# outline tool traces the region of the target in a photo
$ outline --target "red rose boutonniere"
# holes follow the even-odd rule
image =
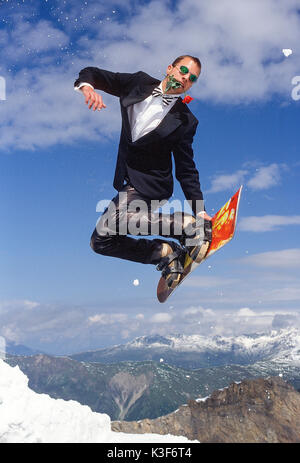
[[[184,103],[188,104],[194,99],[188,95],[186,95],[183,100],[183,104]]]

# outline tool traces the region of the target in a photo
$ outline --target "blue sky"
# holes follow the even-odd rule
[[[101,1],[8,1],[0,1],[0,75],[6,83],[5,93],[0,94],[1,125],[0,129],[1,209],[1,255],[0,334],[7,339],[53,353],[72,352],[126,342],[137,336],[150,333],[221,334],[228,335],[280,328],[299,323],[299,276],[300,258],[299,235],[299,109],[298,90],[291,80],[300,74],[299,46],[300,40],[300,0],[283,0],[210,2],[186,0],[181,2],[127,2],[121,0],[109,5]],[[112,183],[119,138],[120,118],[117,98],[104,95],[107,108],[99,113],[89,113],[81,95],[73,91],[73,83],[82,67],[92,65],[115,71],[134,72],[140,69],[162,79],[167,65],[177,56],[186,52],[200,57],[203,65],[202,75],[190,94],[195,98],[189,106],[200,122],[194,141],[194,151],[208,212],[214,214],[240,185],[244,185],[236,236],[232,242],[200,267],[164,306],[156,302],[156,286],[160,274],[153,267],[98,256],[89,248],[89,239],[99,215],[96,211],[98,201],[112,198],[115,194]],[[173,198],[184,200],[180,187],[176,185]],[[293,53],[286,57],[282,50],[290,47]]]

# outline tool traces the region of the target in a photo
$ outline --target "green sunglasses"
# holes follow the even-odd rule
[[[185,66],[184,65],[180,66],[179,69],[182,74],[185,74],[189,73],[189,69]],[[192,74],[190,74],[189,79],[192,82],[196,82],[198,78],[196,75]],[[178,67],[179,66],[176,66],[174,67]]]

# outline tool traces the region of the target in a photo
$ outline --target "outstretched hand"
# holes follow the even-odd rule
[[[85,98],[85,102],[89,107],[89,109],[98,110],[99,112],[102,108],[106,108],[106,106],[103,102],[102,96],[99,94],[89,86],[83,86],[81,89],[83,94]]]
[[[201,211],[201,212],[197,214],[199,216],[207,220],[210,220],[211,222],[212,218],[212,217],[208,215],[205,211]]]

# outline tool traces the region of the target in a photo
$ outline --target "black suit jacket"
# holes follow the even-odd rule
[[[131,132],[127,111],[127,107],[143,100],[149,96],[160,81],[143,72],[132,73],[116,73],[94,67],[87,67],[80,71],[79,77],[75,82],[75,86],[83,82],[90,83],[95,88],[119,97],[122,117],[122,125],[117,162],[114,180],[114,186],[119,192],[124,184],[124,179],[127,177],[135,188],[146,197],[160,200],[169,198],[173,194],[172,152],[175,160],[175,175],[181,186],[185,196],[191,203],[192,209],[196,212],[196,200],[203,200],[199,179],[199,175],[194,162],[192,144],[198,121],[183,102],[180,97],[161,122],[157,128],[132,143]]]

